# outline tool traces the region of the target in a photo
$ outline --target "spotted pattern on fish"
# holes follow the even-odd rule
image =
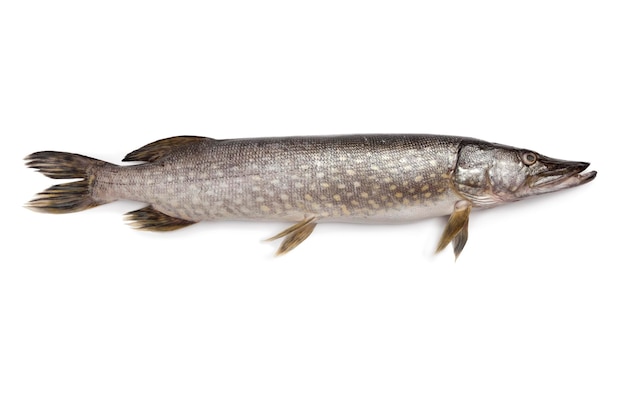
[[[173,137],[154,142],[128,154],[124,161],[141,162],[136,165],[120,166],[75,154],[48,151],[31,154],[26,158],[28,165],[53,178],[83,178],[82,182],[56,185],[40,194],[28,204],[29,208],[46,212],[72,212],[121,199],[142,201],[150,206],[128,214],[127,219],[141,230],[172,230],[205,220],[270,220],[295,222],[279,252],[285,253],[306,239],[318,222],[335,221],[367,223],[402,222],[449,214],[452,225],[444,232],[439,249],[453,241],[457,257],[467,240],[467,221],[471,208],[484,208],[589,182],[595,177],[595,172],[583,173],[588,163],[555,160],[530,151],[463,137],[432,135],[373,135],[312,136],[218,140],[194,136]]]

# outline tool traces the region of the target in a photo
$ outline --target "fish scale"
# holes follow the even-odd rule
[[[120,166],[75,154],[45,151],[29,155],[27,165],[55,178],[81,178],[79,182],[56,185],[41,193],[26,206],[35,210],[58,213],[76,211],[121,199],[143,201],[149,206],[127,214],[127,218],[136,228],[150,230],[172,230],[201,221],[238,220],[266,220],[296,222],[288,231],[277,235],[284,239],[278,253],[290,251],[309,236],[317,223],[330,221],[368,223],[405,222],[430,217],[450,215],[449,223],[439,245],[440,250],[452,241],[457,257],[465,243],[470,211],[578,185],[593,180],[596,172],[582,173],[589,164],[551,159],[530,151],[464,137],[433,135],[360,134],[356,135],[312,136],[218,140],[194,136],[182,136],[156,141],[128,154],[124,161],[142,162],[136,165]]]

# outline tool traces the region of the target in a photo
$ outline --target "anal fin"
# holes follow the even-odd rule
[[[157,231],[172,231],[194,224],[195,222],[173,217],[163,213],[155,209],[152,206],[148,206],[141,209],[130,212],[125,214],[125,220],[127,220],[133,228],[140,230]]]
[[[279,248],[276,253],[277,256],[282,255],[292,250],[305,240],[313,231],[317,224],[315,221],[316,217],[310,217],[286,229],[280,233],[266,240],[268,241],[272,241],[277,239],[284,238]]]
[[[460,255],[468,239],[468,231],[469,217],[471,210],[471,202],[464,200],[455,202],[454,210],[450,217],[436,250],[437,253],[444,249],[452,241],[456,259]]]

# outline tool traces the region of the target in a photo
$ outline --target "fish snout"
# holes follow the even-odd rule
[[[571,161],[555,159],[539,155],[538,160],[540,170],[529,177],[528,182],[529,187],[538,191],[545,192],[549,192],[584,184],[593,180],[597,176],[597,171],[584,172],[591,164],[587,162]]]

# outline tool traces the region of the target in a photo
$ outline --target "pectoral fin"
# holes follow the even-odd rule
[[[286,229],[280,233],[266,240],[268,241],[272,241],[277,239],[284,238],[276,254],[277,256],[282,255],[292,250],[305,240],[312,232],[317,224],[315,222],[316,218],[312,217],[304,220]]]
[[[468,235],[468,229],[469,217],[471,209],[471,202],[464,200],[456,202],[453,213],[451,215],[441,238],[436,251],[437,253],[444,249],[452,241],[455,255],[458,258],[464,247],[467,241]]]
[[[468,225],[469,215],[465,221],[464,225],[457,235],[453,238],[453,247],[455,256],[455,260],[459,256],[463,249],[467,241],[468,237]]]

